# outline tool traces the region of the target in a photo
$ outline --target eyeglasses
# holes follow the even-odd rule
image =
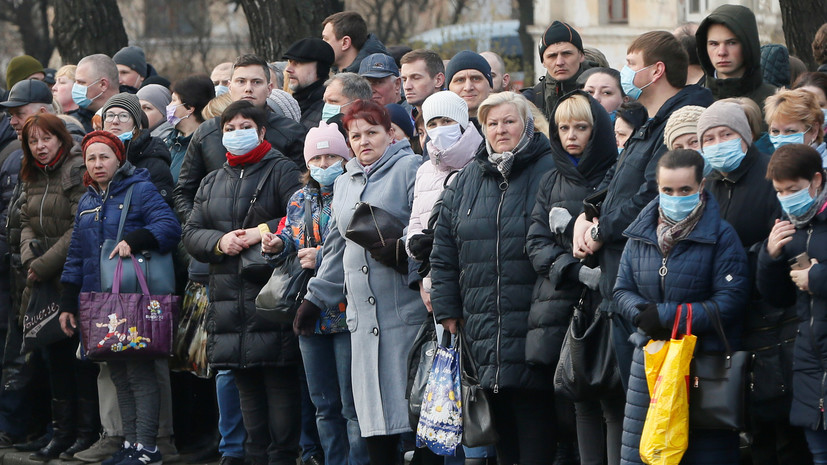
[[[128,112],[119,113],[107,112],[104,116],[104,122],[113,122],[116,118],[122,123],[126,123],[130,121],[132,117]]]

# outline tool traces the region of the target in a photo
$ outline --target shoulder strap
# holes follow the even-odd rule
[[[305,192],[304,201],[304,221],[305,225],[304,234],[304,247],[315,246],[315,241],[313,223],[312,200],[308,192]]]
[[[120,216],[119,224],[116,239],[116,244],[122,240],[123,231],[127,215],[128,210],[131,202],[131,198],[134,186],[133,183],[127,190],[124,200]]]
[[[250,202],[247,213],[245,216],[244,224],[246,224],[249,215],[252,209],[266,182],[271,175],[277,160],[273,160],[267,168],[266,167],[263,175],[258,182],[255,190]]]
[[[706,302],[702,302],[703,308],[711,322],[714,329],[725,346],[725,351],[727,355],[731,355],[732,351],[723,329],[723,327],[717,304],[711,301],[709,306]]]

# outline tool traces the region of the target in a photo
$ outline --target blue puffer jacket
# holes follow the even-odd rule
[[[163,199],[155,186],[150,180],[149,172],[145,169],[137,169],[127,161],[115,173],[104,200],[96,187],[89,187],[87,192],[80,198],[66,263],[62,274],[61,282],[79,286],[81,292],[101,291],[101,284],[99,263],[100,249],[105,239],[116,239],[121,210],[126,192],[130,185],[135,185],[133,191],[123,235],[139,229],[147,229],[157,241],[159,252],[166,252],[174,248],[181,238],[181,227],[172,209]]]
[[[656,229],[659,214],[657,198],[648,204],[623,234],[629,238],[622,255],[614,295],[622,317],[631,322],[639,312],[635,305],[651,302],[657,303],[662,327],[672,328],[678,304],[693,303],[692,333],[698,336],[697,351],[723,351],[723,346],[705,313],[703,304],[717,306],[727,338],[733,349],[739,348],[744,307],[748,299],[749,289],[747,259],[739,239],[733,228],[721,219],[717,203],[711,195],[705,193],[705,210],[694,230],[684,239],[678,242],[665,260],[658,245]],[[638,447],[650,399],[644,369],[642,348],[650,339],[639,329],[629,340],[636,346],[628,386],[622,442],[622,463],[641,463]],[[726,450],[726,442],[699,440],[691,434],[688,452],[681,463],[728,463],[726,455],[737,454],[737,434],[719,434],[720,440],[729,435],[732,450]],[[668,269],[662,281],[658,270],[663,266]],[[681,333],[685,328],[685,323],[681,323]]]

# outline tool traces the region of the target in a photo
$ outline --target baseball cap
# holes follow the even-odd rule
[[[11,108],[18,107],[32,103],[36,103],[51,104],[53,100],[51,92],[47,84],[42,81],[34,79],[29,79],[21,81],[14,85],[9,93],[6,101],[0,102],[0,106],[7,108]]]
[[[388,76],[399,76],[399,70],[392,56],[381,53],[375,53],[364,58],[360,65],[359,71],[359,75],[366,78],[384,78]]]

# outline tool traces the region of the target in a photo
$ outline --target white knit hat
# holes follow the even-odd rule
[[[469,123],[468,108],[467,104],[460,96],[453,92],[449,91],[440,91],[430,96],[424,101],[422,106],[423,120],[426,125],[432,119],[439,117],[447,117],[458,122],[463,129],[467,128]]]

